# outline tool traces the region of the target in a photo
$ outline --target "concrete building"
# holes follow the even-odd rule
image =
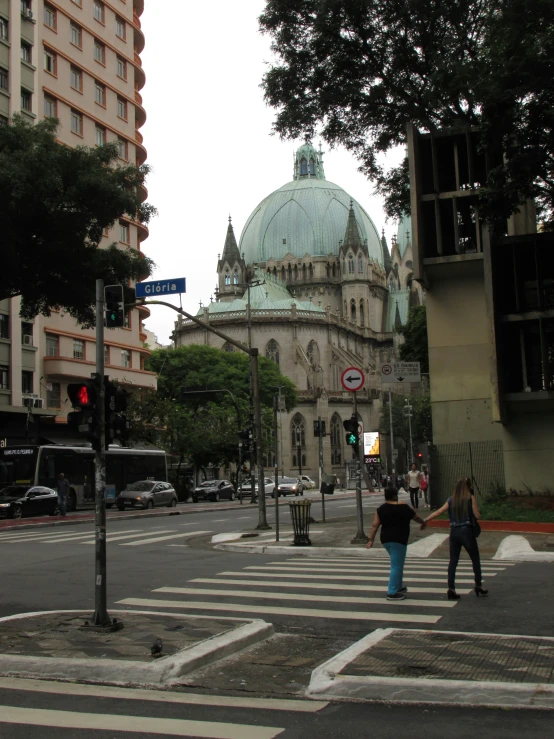
[[[352,415],[352,395],[341,387],[341,373],[351,365],[363,369],[367,382],[358,396],[358,416],[365,430],[378,430],[381,404],[379,364],[393,356],[394,328],[406,321],[409,304],[421,301],[421,286],[409,278],[411,253],[402,240],[403,254],[396,247],[394,268],[386,242],[363,207],[337,185],[325,179],[322,152],[305,143],[295,154],[293,180],[269,195],[256,206],[243,229],[238,245],[230,218],[224,248],[218,260],[216,299],[201,307],[198,316],[236,340],[247,343],[250,322],[252,347],[279,365],[280,371],[294,382],[299,392],[299,405],[289,413],[281,412],[280,467],[285,474],[303,472],[317,477],[319,462],[319,440],[314,434],[314,423],[320,418],[327,426],[323,447],[323,467],[344,479],[350,476],[351,450],[346,446],[343,422]],[[173,336],[176,345],[205,344],[233,352],[234,348],[190,321],[178,319]],[[265,459],[266,467],[275,464],[270,452]],[[247,279],[258,284],[246,290]]]
[[[53,116],[60,120],[59,141],[68,146],[84,145],[93,146],[116,140],[122,162],[144,163],[147,157],[140,130],[146,119],[140,92],[146,81],[140,57],[145,41],[139,24],[145,0],[102,2],[98,0],[0,0],[0,120],[6,123],[14,112],[21,113],[31,121]],[[64,311],[53,311],[49,319],[39,316],[27,323],[19,319],[20,300],[16,298],[0,302],[0,443],[15,443],[40,437],[58,439],[67,438],[67,383],[90,377],[95,368],[95,339],[93,330],[83,330]],[[143,322],[150,312],[145,307],[128,312],[125,328],[106,331],[105,342],[106,374],[132,387],[156,387],[155,374],[144,371],[144,359],[149,353],[143,345],[146,340]],[[103,237],[106,245],[114,242],[140,250],[149,230],[143,225],[122,217]]]
[[[478,193],[495,162],[480,150],[477,132],[467,130],[445,131],[435,135],[422,134],[409,127],[409,153],[412,225],[413,270],[415,279],[425,286],[426,294],[434,448],[432,456],[435,504],[450,495],[455,479],[472,473],[481,492],[499,485],[519,491],[553,489],[551,460],[554,454],[554,236],[550,233],[538,233],[534,209],[531,203],[493,230],[480,218]]]

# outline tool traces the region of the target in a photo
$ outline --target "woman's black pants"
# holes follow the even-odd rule
[[[418,498],[419,488],[414,488],[410,487],[409,490],[410,496],[410,500],[411,504],[414,509],[418,509]]]
[[[450,532],[450,559],[448,569],[448,588],[455,591],[455,579],[456,571],[462,547],[464,547],[470,557],[472,562],[475,581],[475,586],[481,586],[482,582],[482,578],[480,558],[477,540],[474,535],[472,525],[463,525],[465,526],[451,527]]]

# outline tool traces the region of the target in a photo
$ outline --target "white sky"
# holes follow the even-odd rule
[[[180,0],[146,0],[141,22],[146,41],[142,59],[147,83],[141,92],[148,119],[141,130],[148,153],[147,163],[154,169],[148,180],[149,201],[159,209],[159,215],[149,224],[150,235],[142,248],[158,267],[151,279],[187,277],[187,293],[183,297],[183,309],[195,315],[201,301],[208,302],[217,283],[216,266],[217,256],[223,249],[229,213],[232,217],[237,243],[247,218],[262,199],[292,179],[293,152],[302,142],[281,141],[270,134],[274,111],[265,105],[260,85],[267,62],[271,59],[269,38],[259,33],[257,19],[265,5],[264,0],[212,0],[208,5]],[[357,171],[358,163],[348,152],[339,149],[327,151],[324,159],[326,178],[340,186],[365,207],[379,231],[384,227],[389,245],[396,228],[392,222],[386,223],[380,199],[372,196],[373,186]],[[156,334],[161,343],[168,344],[176,314],[168,308],[154,307],[145,327]],[[178,305],[178,295],[171,301]]]

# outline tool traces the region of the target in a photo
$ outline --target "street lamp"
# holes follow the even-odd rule
[[[408,419],[409,428],[410,450],[410,467],[413,463],[413,453],[412,430],[411,423],[412,411],[413,407],[410,403],[406,397],[405,402],[405,415]]]

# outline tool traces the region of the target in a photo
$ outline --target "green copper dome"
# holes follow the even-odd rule
[[[290,253],[297,257],[339,254],[339,243],[345,236],[351,200],[363,242],[367,241],[369,258],[380,264],[384,264],[383,249],[378,231],[366,211],[339,186],[325,179],[321,150],[317,151],[311,144],[305,144],[296,152],[293,180],[269,195],[257,206],[247,221],[241,236],[239,249],[247,264],[265,262],[272,257],[278,260]]]

